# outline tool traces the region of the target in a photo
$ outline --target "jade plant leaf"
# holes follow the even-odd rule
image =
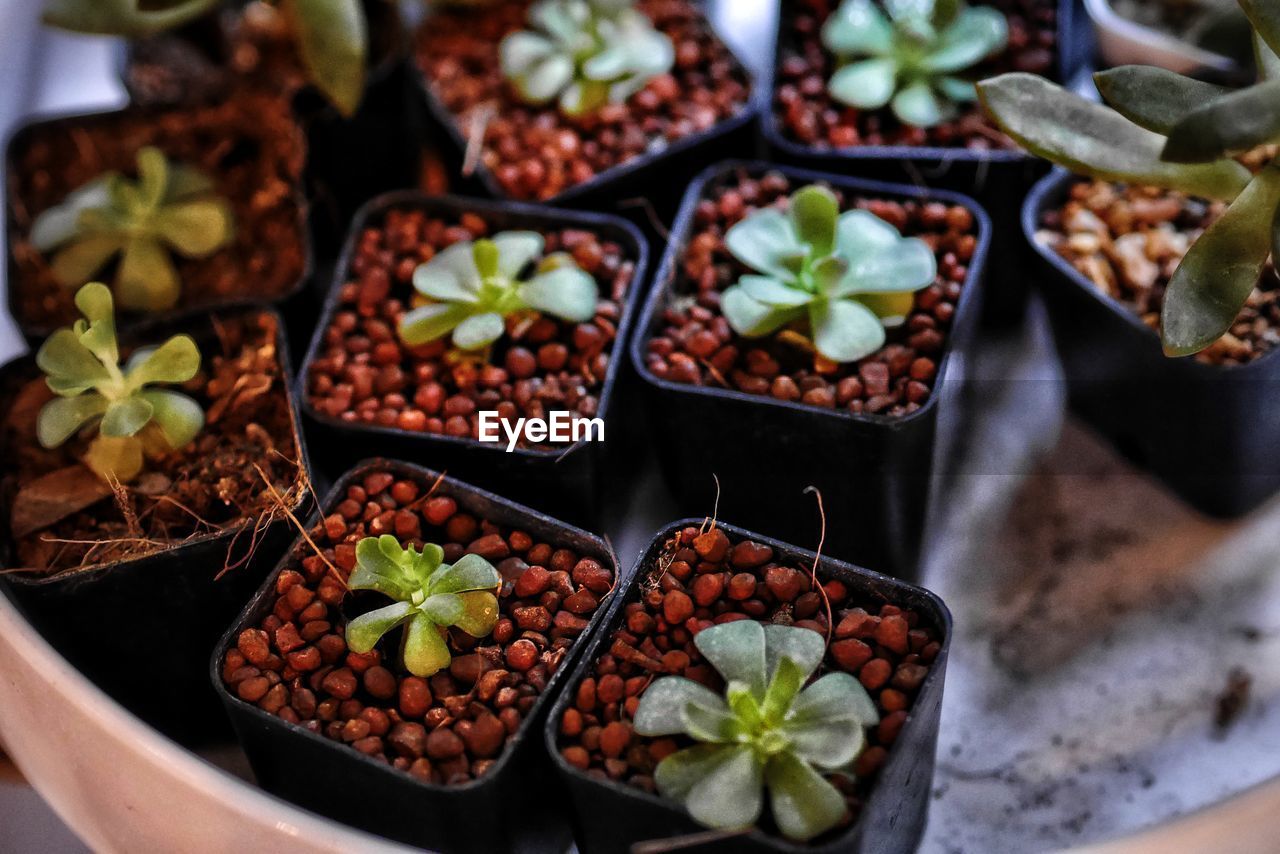
[[[1182,117],[1168,133],[1168,138],[1161,155],[1163,159],[1175,163],[1205,163],[1280,139],[1280,80],[1269,80],[1213,99],[1197,107]]]
[[[212,192],[212,181],[189,167],[169,163],[158,149],[144,146],[137,154],[138,179],[133,181],[117,173],[107,173],[69,194],[62,203],[41,213],[33,223],[29,237],[35,249],[50,256],[50,267],[57,281],[68,287],[79,287],[101,272],[113,258],[119,256],[114,283],[120,307],[136,311],[163,311],[177,304],[182,287],[170,253],[189,258],[205,258],[222,249],[234,239],[234,224],[230,203]]]
[[[345,116],[349,117],[355,114],[364,95],[368,43],[367,25],[360,0],[283,0],[283,6],[294,28],[302,58],[311,80],[325,97]]]
[[[574,322],[584,322],[594,317],[599,297],[595,279],[573,263],[569,256],[559,253],[538,260],[545,247],[542,236],[533,232],[502,232],[489,239],[459,242],[450,246],[416,269],[412,281],[422,301],[402,318],[399,329],[402,340],[409,346],[417,346],[451,334],[452,344],[461,351],[485,350],[504,334],[507,318],[532,311]],[[533,271],[526,279],[521,276],[531,266]]]
[[[1009,73],[983,81],[978,86],[979,100],[998,126],[1027,150],[1076,172],[1102,179],[1154,185],[1208,198],[1231,199],[1249,182],[1249,172],[1241,164],[1225,159],[1203,164],[1175,164],[1160,159],[1166,138],[1133,123],[1114,110],[1088,100],[1042,78],[1026,73]]]
[[[1222,215],[1193,243],[1170,280],[1163,303],[1162,324],[1165,351],[1168,355],[1179,356],[1195,353],[1212,343],[1227,331],[1258,281],[1271,250],[1273,225],[1280,200],[1280,166],[1273,163],[1258,174]]]
[[[190,336],[176,336],[155,349],[138,349],[123,369],[119,366],[111,290],[99,283],[91,283],[78,290],[75,301],[84,318],[48,337],[35,358],[56,396],[41,409],[37,419],[37,438],[44,447],[55,448],[80,431],[96,426],[97,432],[83,459],[103,480],[125,482],[137,475],[143,466],[144,450],[161,452],[187,446],[204,426],[204,415],[198,403],[180,392],[150,386],[187,382],[199,371],[200,355]]]
[[[1227,88],[1196,80],[1165,69],[1148,66],[1127,65],[1095,73],[1094,80],[1105,101],[1120,114],[1137,125],[1160,134],[1168,134],[1181,119],[1193,110],[1231,91]]]
[[[118,35],[136,38],[149,36],[187,23],[205,14],[219,5],[219,0],[46,0],[43,12],[43,21],[48,25],[72,31],[95,34]]]
[[[837,58],[839,66],[827,84],[832,99],[859,109],[872,110],[889,106],[898,120],[910,126],[928,128],[956,116],[957,104],[973,100],[973,83],[957,76],[1004,49],[1008,40],[1008,23],[1001,13],[990,7],[969,8],[956,0],[941,2],[926,0],[885,3],[888,17],[870,0],[845,0],[827,19],[820,34],[824,45]]]
[[[411,673],[425,678],[448,666],[451,656],[444,634],[451,625],[477,638],[491,634],[499,615],[496,593],[502,581],[497,571],[486,559],[474,554],[465,555],[452,565],[443,563],[444,550],[436,544],[425,544],[421,549],[402,547],[395,537],[386,535],[361,539],[356,545],[356,565],[347,582],[351,590],[371,590],[397,601],[353,618],[346,629],[347,646],[356,653],[368,653],[392,630],[405,624],[401,653],[405,667]]]
[[[862,209],[841,213],[831,190],[814,184],[793,193],[786,212],[770,207],[752,213],[728,230],[724,243],[733,256],[760,274],[746,274],[721,294],[721,311],[734,331],[747,338],[769,335],[787,325],[807,323],[816,351],[835,362],[853,362],[878,350],[886,340],[884,326],[899,322],[912,303],[911,293],[935,282],[937,261],[929,246],[917,238],[903,238],[892,225]]]
[[[591,113],[609,103],[620,103],[645,87],[650,80],[668,71],[675,61],[674,47],[669,37],[655,29],[651,21],[628,0],[539,0],[530,6],[526,17],[531,29],[511,33],[500,43],[500,62],[503,73],[522,100],[539,105],[557,100],[560,111],[573,118]]]
[[[727,682],[724,697],[684,677],[664,677],[653,682],[642,694],[632,724],[639,735],[654,737],[683,733],[702,743],[666,756],[655,769],[654,781],[662,796],[681,801],[694,819],[712,828],[735,829],[756,824],[763,809],[766,789],[775,823],[787,837],[807,841],[840,823],[847,811],[843,795],[814,768],[844,772],[865,743],[864,729],[878,721],[873,702],[857,679],[843,673],[828,674],[806,689],[803,683],[819,668],[827,647],[821,635],[806,629],[743,620],[706,628],[693,638],[696,648]]]

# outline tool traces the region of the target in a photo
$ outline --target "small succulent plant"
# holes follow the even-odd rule
[[[347,582],[350,589],[377,591],[395,600],[394,604],[365,613],[349,622],[346,631],[347,646],[355,653],[369,653],[383,636],[398,626],[405,624],[402,652],[405,668],[415,676],[427,677],[450,665],[451,656],[444,632],[452,625],[477,638],[488,636],[493,631],[499,612],[496,592],[502,581],[497,571],[485,558],[469,553],[453,564],[445,564],[442,547],[428,543],[420,549],[402,547],[394,536],[384,535],[362,539],[356,544],[356,565]]]
[[[52,334],[39,349],[36,360],[56,397],[43,406],[37,418],[37,439],[44,448],[55,448],[85,428],[96,424],[97,432],[83,461],[106,481],[128,482],[141,472],[145,455],[181,448],[191,442],[203,427],[205,417],[198,403],[183,393],[152,386],[187,382],[198,372],[201,357],[194,341],[187,335],[174,336],[157,348],[138,348],[120,368],[111,291],[101,283],[89,283],[78,291],[74,302],[85,318]]]
[[[1096,103],[1036,76],[1023,73],[1004,74],[978,84],[980,101],[998,126],[1026,149],[1073,171],[1101,179],[1161,187],[1201,197],[1231,201],[1227,210],[1196,239],[1171,277],[1164,296],[1161,327],[1164,350],[1170,356],[1190,355],[1207,347],[1227,333],[1263,273],[1269,256],[1280,246],[1280,160],[1273,160],[1252,176],[1234,155],[1280,141],[1280,4],[1272,0],[1238,0],[1253,26],[1260,79],[1255,85],[1233,90],[1149,66],[1122,66],[1094,75],[1105,104]]]
[[[628,0],[539,0],[528,10],[528,21],[532,29],[509,34],[500,45],[501,70],[523,100],[540,105],[558,98],[560,110],[571,117],[592,113],[608,103],[621,103],[648,83],[651,79],[669,70],[675,60],[671,39],[654,28],[651,21]]]
[[[355,114],[363,95],[368,45],[367,25],[361,0],[274,0],[293,28],[301,58],[311,82],[346,116]],[[175,28],[222,6],[222,0],[46,0],[43,18],[47,24],[71,31],[136,38],[149,36]]]
[[[960,0],[885,0],[886,15],[874,0],[845,0],[822,27],[822,44],[842,63],[827,85],[833,99],[858,109],[873,110],[888,106],[903,124],[927,129],[955,116],[956,104],[975,100],[974,83],[957,75],[1004,48],[1009,34],[1006,19],[992,7],[968,7]]]
[[[734,829],[755,825],[763,809],[763,789],[768,789],[773,822],[787,838],[808,840],[837,825],[848,812],[844,797],[822,773],[846,773],[865,745],[865,730],[880,720],[873,702],[857,679],[844,672],[832,672],[802,688],[823,661],[826,646],[822,635],[808,629],[739,620],[703,630],[694,639],[695,646],[728,684],[723,696],[692,680],[671,676],[654,681],[643,693],[633,721],[636,733],[650,737],[685,734],[701,743],[663,758],[653,776],[661,795],[681,801],[696,821],[713,828]]]
[[[858,360],[876,351],[885,343],[885,326],[900,324],[912,307],[912,293],[935,282],[937,261],[928,245],[917,238],[903,238],[892,225],[864,210],[839,211],[836,196],[826,187],[811,185],[792,194],[786,213],[773,206],[753,212],[729,229],[724,242],[732,255],[758,273],[745,275],[721,295],[721,310],[734,331],[746,337],[763,337],[789,324],[807,321],[815,349],[824,357],[838,363]]]
[[[51,269],[55,278],[66,287],[79,287],[94,278],[114,257],[120,256],[113,286],[121,307],[133,311],[164,311],[177,304],[182,286],[169,252],[190,258],[204,258],[216,252],[234,239],[233,217],[229,203],[215,194],[211,179],[191,167],[169,163],[158,149],[144,146],[137,154],[138,180],[131,180],[116,172],[107,173],[70,193],[64,201],[36,217],[29,238],[37,250],[51,255]]]
[[[410,346],[420,345],[452,333],[453,346],[467,352],[488,347],[505,332],[507,317],[524,312],[540,312],[571,321],[584,322],[594,317],[598,296],[596,281],[563,252],[542,257],[546,242],[535,232],[512,231],[496,234],[490,239],[456,242],[416,269],[413,278],[414,287],[426,302],[403,315],[399,329],[402,340]],[[528,280],[519,277],[533,263],[535,272]]]

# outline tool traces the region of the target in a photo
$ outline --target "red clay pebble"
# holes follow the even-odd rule
[[[550,586],[550,573],[543,566],[531,566],[516,579],[514,591],[519,598],[529,598],[539,595]]]
[[[694,581],[692,587],[692,592],[694,600],[699,606],[706,607],[718,600],[725,588],[725,576],[720,573],[713,573],[698,576]]]
[[[710,563],[718,563],[723,560],[729,549],[729,539],[722,529],[716,528],[695,537],[693,545],[695,550],[701,559]]]
[[[577,746],[569,746],[562,751],[562,755],[569,764],[583,771],[587,770],[590,766],[590,754],[584,748]]]
[[[572,580],[577,584],[596,594],[606,594],[612,587],[613,578],[611,572],[594,559],[590,558],[583,558],[577,562],[572,571]]]
[[[855,639],[846,639],[833,642],[831,646],[831,653],[843,670],[850,672],[856,672],[873,657],[873,650],[863,641]]]
[[[873,659],[863,666],[859,675],[860,680],[867,690],[874,691],[884,686],[888,681],[892,672],[892,668],[888,661],[881,659]]]
[[[728,598],[738,601],[749,599],[755,595],[757,581],[755,575],[748,573],[738,573],[731,578],[728,584]]]
[[[766,572],[765,580],[767,586],[776,599],[781,602],[791,602],[801,593],[806,577],[796,569],[785,567],[770,567]]]
[[[382,700],[388,700],[397,695],[396,677],[387,668],[380,666],[374,666],[366,670],[363,675],[362,680],[366,691],[375,698]]]
[[[415,722],[402,722],[394,725],[387,737],[387,743],[395,751],[397,755],[412,759],[419,758],[425,754],[427,742],[427,732],[423,726]]]
[[[625,751],[631,740],[631,727],[626,723],[619,721],[614,721],[605,726],[600,736],[600,750],[607,757],[618,757]]]
[[[429,733],[426,740],[426,753],[432,760],[440,760],[451,759],[464,754],[465,746],[463,742],[453,730],[446,727],[441,727]]]
[[[881,618],[880,624],[876,631],[875,638],[878,643],[888,649],[899,654],[905,654],[909,648],[908,634],[909,626],[906,620],[900,615],[890,615]]]
[[[773,559],[773,550],[769,546],[748,541],[743,541],[733,547],[730,562],[736,569],[750,569],[761,566]]]
[[[349,668],[341,668],[330,672],[324,678],[321,684],[325,691],[336,698],[344,700],[349,699],[354,696],[358,684],[355,676]]]
[[[531,640],[524,639],[516,641],[507,648],[505,658],[508,665],[511,669],[522,672],[527,671],[537,663],[538,650]]]
[[[493,757],[501,750],[507,735],[506,729],[495,715],[488,713],[484,713],[471,723],[462,737],[470,753],[476,757]]]
[[[679,590],[669,590],[663,599],[663,615],[668,624],[676,625],[682,623],[693,615],[694,609],[694,603],[687,594]]]

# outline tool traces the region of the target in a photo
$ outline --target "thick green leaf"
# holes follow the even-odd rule
[[[162,151],[152,146],[145,146],[138,151],[136,157],[138,173],[138,182],[139,204],[141,209],[149,211],[159,207],[165,196],[168,183],[169,164]]]
[[[404,663],[407,670],[414,675],[426,678],[449,666],[451,656],[447,644],[436,624],[423,614],[418,613],[411,618],[406,630],[403,653]]]
[[[149,422],[154,411],[150,402],[138,395],[132,395],[123,399],[112,402],[105,413],[99,431],[104,435],[114,437],[133,436]]]
[[[1272,164],[1260,172],[1223,214],[1191,246],[1171,278],[1165,295],[1162,314],[1162,333],[1165,353],[1172,356],[1190,355],[1204,349],[1226,333],[1258,281],[1271,249],[1272,226],[1280,198],[1280,166]]]
[[[694,702],[688,702],[680,710],[684,732],[696,740],[705,743],[727,743],[733,741],[740,731],[737,718],[730,710],[723,707],[713,707]]]
[[[886,339],[884,328],[879,319],[871,310],[859,302],[849,299],[815,301],[809,308],[814,345],[821,354],[835,362],[843,363],[855,361],[873,353],[883,345]]]
[[[773,680],[783,660],[789,660],[798,667],[801,683],[808,679],[819,667],[825,654],[826,646],[825,640],[820,634],[809,629],[770,624],[764,627],[766,647],[766,675],[769,680]]]
[[[357,563],[348,580],[349,588],[359,590],[373,590],[396,599],[407,600],[422,587],[420,582],[402,562],[405,556],[394,536],[385,534],[379,537],[366,537],[357,542],[356,549]]]
[[[835,717],[801,723],[789,721],[782,726],[782,730],[790,740],[792,752],[802,759],[815,767],[833,770],[842,769],[854,761],[865,745],[864,725],[850,713],[842,717]]]
[[[84,463],[104,480],[124,483],[133,479],[141,472],[143,465],[143,443],[138,437],[112,437],[99,434],[91,443],[83,459]]]
[[[803,305],[796,307],[776,307],[759,302],[750,296],[743,286],[737,285],[727,288],[721,295],[721,312],[735,332],[746,337],[758,337],[766,335],[803,316]]]
[[[1230,154],[1241,152],[1280,139],[1280,80],[1271,80],[1215,98],[1184,115],[1169,132],[1162,153],[1163,159],[1176,163],[1206,163]]]
[[[1012,72],[978,83],[979,99],[996,124],[1029,151],[1076,172],[1103,179],[1154,185],[1208,198],[1231,199],[1249,182],[1249,172],[1241,164],[1227,160],[1195,165],[1169,163],[1159,159],[1166,139],[1129,121],[1115,111],[1070,92],[1035,75]]]
[[[153,409],[152,419],[160,428],[170,446],[176,449],[183,448],[193,440],[204,426],[204,414],[199,404],[187,395],[177,392],[161,389],[149,389],[140,392],[138,396],[149,402]]]
[[[500,614],[498,601],[494,593],[486,590],[475,590],[455,594],[462,603],[462,613],[452,624],[473,637],[481,638],[488,636],[494,629]]]
[[[471,307],[467,305],[456,305],[442,302],[428,304],[409,311],[403,316],[399,329],[400,337],[406,345],[413,347],[422,345],[448,334],[471,314]]]
[[[130,311],[153,312],[169,310],[176,305],[180,296],[180,283],[177,272],[167,252],[158,241],[149,237],[138,236],[129,241],[125,248],[115,281],[115,290],[121,307]]]
[[[102,415],[106,411],[108,404],[107,400],[99,394],[93,392],[72,397],[61,397],[51,400],[42,407],[37,417],[37,438],[42,447],[49,448],[58,447],[83,426],[92,419]]]
[[[462,350],[476,350],[490,345],[504,333],[505,327],[502,316],[493,312],[486,312],[468,317],[456,326],[451,339],[454,346]]]
[[[830,96],[840,102],[859,109],[872,110],[880,108],[888,104],[896,89],[898,66],[897,61],[891,57],[884,57],[864,60],[846,65],[835,72],[827,85]]]
[[[695,646],[727,682],[737,681],[746,685],[758,697],[763,696],[767,681],[766,664],[765,635],[763,627],[755,620],[741,620],[714,626],[698,633],[694,640]]]
[[[37,353],[36,359],[38,367],[51,378],[66,379],[85,389],[111,381],[111,376],[100,360],[89,351],[72,330],[64,328],[56,331],[46,340]]]
[[[789,213],[800,241],[810,247],[814,257],[822,257],[830,254],[835,245],[835,232],[839,209],[837,199],[831,190],[820,185],[810,185],[799,190],[790,197]]]
[[[634,729],[640,735],[652,737],[685,733],[683,713],[684,706],[692,704],[715,710],[728,711],[723,698],[701,684],[685,678],[676,676],[667,676],[656,680],[647,687],[642,694],[633,722]]]
[[[840,221],[838,243],[841,253],[851,261],[843,277],[826,291],[833,298],[852,294],[910,292],[926,287],[933,283],[937,275],[936,258],[928,244],[917,238],[902,238],[892,225],[866,211],[856,210],[844,213]]]
[[[793,307],[805,305],[813,299],[815,295],[799,287],[794,287],[771,277],[747,274],[741,277],[737,285],[752,299],[766,306]]]
[[[572,117],[584,116],[594,112],[609,102],[612,86],[608,83],[586,80],[574,80],[564,90],[560,98],[559,105],[561,112]]]
[[[742,263],[758,272],[773,276],[785,282],[795,279],[793,267],[787,263],[785,259],[804,253],[804,247],[796,233],[791,218],[776,208],[770,207],[752,213],[729,229],[725,236],[725,244],[730,253]]]
[[[200,364],[200,353],[194,340],[189,335],[177,335],[167,340],[158,348],[148,353],[144,360],[130,367],[126,375],[127,384],[130,389],[136,390],[146,385],[156,383],[182,383],[191,379],[198,372]]]
[[[545,240],[539,233],[530,231],[507,231],[495,235],[491,240],[499,249],[499,273],[506,278],[515,279],[529,264],[542,255],[545,247]]]
[[[501,576],[489,561],[477,554],[465,554],[455,563],[431,578],[429,589],[432,594],[445,593],[459,593],[463,592],[494,589],[501,585]]]
[[[655,768],[654,781],[660,793],[670,799],[682,801],[697,784],[708,777],[717,767],[730,758],[732,747],[715,744],[700,744],[676,752],[665,758]]]
[[[599,293],[595,279],[578,267],[563,267],[539,274],[519,287],[518,294],[521,301],[530,308],[573,322],[587,322],[595,316]]]
[[[800,694],[792,704],[790,720],[800,724],[853,715],[864,727],[875,726],[880,720],[874,703],[858,679],[848,673],[834,672],[822,676]]]
[[[766,724],[770,726],[779,726],[804,682],[805,676],[799,664],[789,657],[783,657],[777,663],[767,689],[760,705],[760,710]],[[807,631],[802,628],[795,631]]]
[[[462,616],[464,608],[462,600],[456,594],[448,593],[439,593],[428,596],[424,602],[418,606],[420,611],[430,617],[433,622],[441,626],[451,626]]]
[[[169,0],[145,3],[140,0],[46,0],[42,19],[48,25],[72,31],[95,34],[128,36],[132,38],[145,37],[180,26],[206,13],[218,5],[221,0]]]
[[[555,52],[556,46],[552,41],[539,34],[527,31],[516,31],[506,36],[500,44],[499,51],[500,66],[504,77],[511,78],[525,75],[537,65]]]
[[[234,218],[231,205],[220,197],[175,203],[164,207],[156,214],[155,227],[160,236],[182,255],[194,258],[207,257],[230,243],[234,237]]]
[[[845,0],[834,13],[827,17],[821,32],[821,39],[826,48],[839,56],[852,56],[885,54],[891,51],[894,37],[892,25],[872,0]]]
[[[562,54],[552,54],[518,75],[513,75],[511,79],[521,97],[526,101],[537,104],[546,103],[564,91],[573,83],[574,65],[571,58]]]
[[[111,175],[100,177],[71,192],[61,203],[44,211],[35,218],[28,237],[34,247],[41,252],[48,252],[66,242],[76,235],[79,229],[81,212],[89,209],[104,207],[110,200],[108,189]]]
[[[347,625],[345,636],[348,648],[356,654],[364,654],[370,652],[386,633],[398,626],[414,612],[412,606],[406,602],[396,602],[390,605],[365,613],[351,620]]]
[[[1105,101],[1125,118],[1155,133],[1167,134],[1188,113],[1204,104],[1230,92],[1227,88],[1200,81],[1158,67],[1138,65],[1126,65],[1094,73],[1094,80]]]
[[[694,784],[683,799],[686,807],[693,818],[703,824],[714,828],[731,829],[750,826],[758,819],[763,805],[763,768],[753,749],[749,746],[723,747],[725,757],[707,772],[703,778]]]
[[[88,234],[75,238],[55,254],[50,264],[51,271],[55,279],[65,287],[76,287],[89,282],[125,245],[124,238],[115,234]]]
[[[891,100],[891,109],[899,120],[908,125],[921,128],[926,128],[934,126],[949,118],[953,113],[953,108],[948,104],[940,100],[929,84],[922,81],[910,85],[898,91]]]
[[[296,32],[302,58],[312,82],[347,118],[354,115],[363,96],[366,66],[367,42],[367,26],[360,0],[283,0]]]
[[[1252,25],[1256,35],[1268,46],[1273,54],[1280,54],[1280,7],[1272,0],[1237,0],[1239,6],[1244,12]]]
[[[772,758],[767,766],[765,780],[769,790],[772,815],[782,833],[791,839],[808,840],[839,824],[847,810],[844,798],[839,791],[804,762],[790,753],[782,753]]]
[[[449,246],[424,264],[417,266],[413,276],[413,285],[418,292],[433,299],[450,302],[474,302],[478,299],[481,280],[480,274],[475,264],[473,244],[467,240]]]
[[[939,38],[921,64],[923,68],[937,72],[955,72],[971,67],[988,56],[1002,50],[1008,42],[1008,27],[1004,15],[992,7],[972,7],[963,9],[955,20],[939,34]]]

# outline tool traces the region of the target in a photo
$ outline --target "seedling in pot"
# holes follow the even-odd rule
[[[206,258],[228,245],[235,235],[231,204],[214,192],[213,180],[192,167],[170,163],[159,149],[147,146],[137,151],[137,181],[111,171],[71,192],[63,202],[43,212],[33,223],[29,239],[36,249],[51,256],[50,267],[55,278],[66,287],[77,287],[90,281],[119,255],[113,286],[122,308],[133,311],[160,312],[176,306],[181,294],[181,283],[170,252],[189,258]]]
[[[598,296],[596,281],[574,263],[571,256],[563,252],[541,257],[546,243],[537,232],[516,231],[499,233],[492,238],[454,243],[414,272],[413,283],[424,303],[405,314],[398,329],[405,345],[418,346],[450,334],[453,345],[461,351],[477,351],[491,346],[506,330],[508,320],[539,311],[572,322],[588,322],[595,314]],[[526,279],[520,275],[533,264],[533,275]]]
[[[55,448],[80,431],[97,429],[83,462],[107,482],[129,482],[141,472],[146,456],[159,455],[189,444],[204,426],[204,415],[198,403],[180,392],[150,386],[188,382],[199,371],[200,353],[190,336],[176,335],[157,348],[137,349],[122,369],[119,364],[111,291],[104,285],[92,282],[76,294],[76,305],[85,318],[53,334],[40,349],[35,359],[57,397],[42,407],[36,426],[41,446]]]
[[[354,115],[364,93],[368,42],[367,24],[360,0],[276,0],[271,4],[277,7],[291,25],[303,66],[310,80],[334,106],[347,116]],[[175,28],[221,7],[221,0],[174,0],[151,4],[143,0],[47,0],[44,15],[47,24],[72,31],[139,38],[149,36]]]
[[[973,101],[976,96],[973,83],[959,75],[1006,47],[1009,28],[1003,14],[991,7],[968,7],[960,0],[887,0],[884,14],[874,0],[846,0],[825,22],[821,34],[822,44],[843,63],[827,84],[831,98],[858,109],[873,110],[889,106],[900,121],[913,127],[928,128],[957,116],[957,104]]]
[[[1161,332],[1166,355],[1183,357],[1207,348],[1227,332],[1262,275],[1280,233],[1276,226],[1280,202],[1280,162],[1273,160],[1253,175],[1234,156],[1280,140],[1280,78],[1280,4],[1272,0],[1239,0],[1252,25],[1261,78],[1253,85],[1236,91],[1148,66],[1123,66],[1094,75],[1106,105],[1095,103],[1035,76],[1019,73],[1002,75],[978,84],[983,105],[1001,128],[1030,151],[1074,171],[1105,180],[1151,185],[1231,203],[1224,214],[1191,245],[1169,282],[1162,309]]]
[[[532,29],[508,34],[499,47],[503,73],[522,99],[533,104],[544,104],[557,99],[561,112],[572,117],[587,115],[610,103],[621,103],[672,67],[676,53],[669,37],[655,29],[652,22],[628,0],[539,0],[528,10],[528,22]]]
[[[865,210],[840,211],[835,195],[826,187],[810,185],[791,195],[786,213],[772,206],[753,213],[732,227],[725,236],[726,247],[738,260],[759,272],[743,276],[723,292],[720,309],[736,333],[748,337],[763,337],[793,324],[806,326],[818,354],[835,363],[856,361],[879,350],[886,343],[885,327],[901,324],[913,305],[912,293],[933,284],[937,271],[933,250],[919,238],[903,238],[893,226]]]
[[[634,720],[634,731],[643,736],[687,735],[702,743],[667,756],[657,766],[653,777],[661,795],[682,801],[694,819],[713,828],[732,829],[754,826],[763,810],[763,788],[769,791],[771,816],[784,836],[806,841],[836,826],[847,814],[846,798],[822,774],[847,773],[865,743],[864,729],[880,722],[875,704],[856,678],[844,672],[831,672],[804,689],[804,683],[821,665],[827,648],[823,636],[810,629],[739,620],[704,629],[693,639],[698,650],[728,683],[723,697],[699,683],[679,676],[660,678],[643,692]]]
[[[496,569],[480,555],[466,554],[452,565],[444,563],[444,551],[439,545],[426,543],[420,551],[411,546],[404,548],[394,536],[364,537],[356,546],[357,563],[348,580],[350,589],[376,591],[396,600],[394,604],[358,616],[347,625],[346,640],[350,650],[360,655],[372,651],[383,636],[398,626],[405,625],[402,652],[404,667],[415,676],[428,677],[449,666],[451,656],[445,635],[451,625],[479,639],[492,633],[499,614],[496,592],[502,581]]]

